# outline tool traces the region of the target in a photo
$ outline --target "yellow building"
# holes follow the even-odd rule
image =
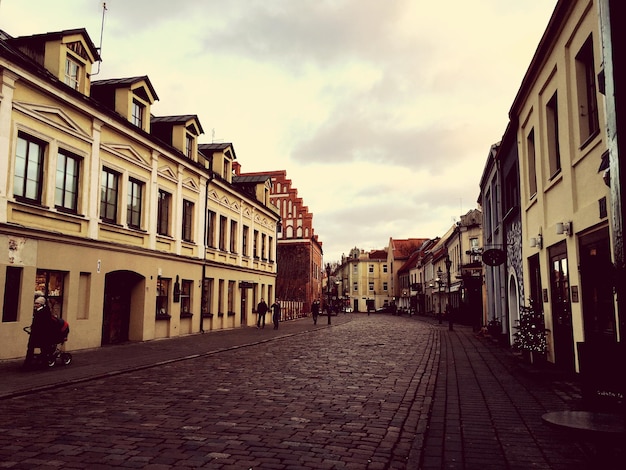
[[[578,368],[576,343],[585,341],[617,342],[616,316],[611,275],[610,231],[607,209],[609,191],[603,180],[607,143],[602,86],[602,50],[597,0],[577,0],[573,1],[559,1],[511,108],[511,122],[517,133],[520,167],[522,241],[525,293],[545,316],[545,325],[548,330],[548,359],[563,370],[572,371]]]
[[[387,250],[374,250],[367,252],[355,247],[350,252],[349,256],[342,256],[341,264],[335,269],[335,276],[337,284],[337,296],[341,297],[342,305],[356,312],[374,311],[379,308],[391,305],[393,298],[391,287],[391,273],[387,259]]]
[[[203,129],[196,114],[154,117],[151,109],[158,97],[147,76],[91,81],[91,67],[100,57],[84,28],[15,38],[0,31],[0,248],[0,298],[3,306],[0,327],[0,359],[16,358],[25,354],[27,335],[21,330],[31,322],[34,291],[43,291],[55,311],[72,325],[67,349],[89,348],[127,341],[140,341],[252,324],[255,304],[261,297],[273,302],[275,278],[275,245],[278,214],[268,197],[271,181],[241,182],[231,174],[235,153],[232,144],[201,146],[198,141]]]

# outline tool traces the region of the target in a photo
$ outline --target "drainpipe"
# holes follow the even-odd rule
[[[213,175],[212,170],[209,170],[209,177],[205,184],[205,196],[204,200],[205,204],[204,211],[204,224],[203,263],[202,268],[201,291],[201,301],[200,320],[200,324],[199,328],[201,333],[205,333],[203,326],[203,318],[204,320],[203,311],[204,306],[206,303],[206,296],[204,286],[204,281],[206,277],[206,246],[208,214],[208,191],[210,183]]]

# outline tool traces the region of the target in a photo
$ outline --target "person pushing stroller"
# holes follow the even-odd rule
[[[37,296],[34,301],[34,309],[28,344],[26,357],[24,363],[25,368],[33,362],[35,348],[39,348],[42,354],[48,358],[54,354],[57,344],[65,342],[69,334],[69,326],[66,321],[53,315],[44,296]]]

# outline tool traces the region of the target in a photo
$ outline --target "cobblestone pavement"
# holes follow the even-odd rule
[[[455,326],[454,332],[427,319],[374,315],[351,314],[334,317],[330,328],[322,316],[315,327],[309,319],[281,323],[280,330],[248,328],[175,339],[76,352],[73,364],[64,369],[18,373],[16,361],[0,364],[0,468],[39,469],[67,469],[143,468],[155,470],[175,468],[244,469],[512,469],[593,469],[593,446],[570,439],[540,422],[543,412],[576,408],[580,396],[575,381],[524,367],[507,349],[475,336],[468,327]]]

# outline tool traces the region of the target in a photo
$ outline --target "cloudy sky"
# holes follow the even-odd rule
[[[442,235],[459,216],[478,206],[479,182],[490,146],[501,139],[507,123],[508,111],[557,0],[176,0],[108,0],[101,43],[102,0],[0,0],[0,28],[14,36],[85,27],[96,45],[103,45],[99,79],[148,75],[160,99],[152,108],[155,115],[197,114],[204,129],[201,142],[232,142],[243,171],[285,170],[314,217],[314,229],[323,244],[325,262],[337,260],[355,246],[366,250],[386,248],[390,238],[430,238]]]

